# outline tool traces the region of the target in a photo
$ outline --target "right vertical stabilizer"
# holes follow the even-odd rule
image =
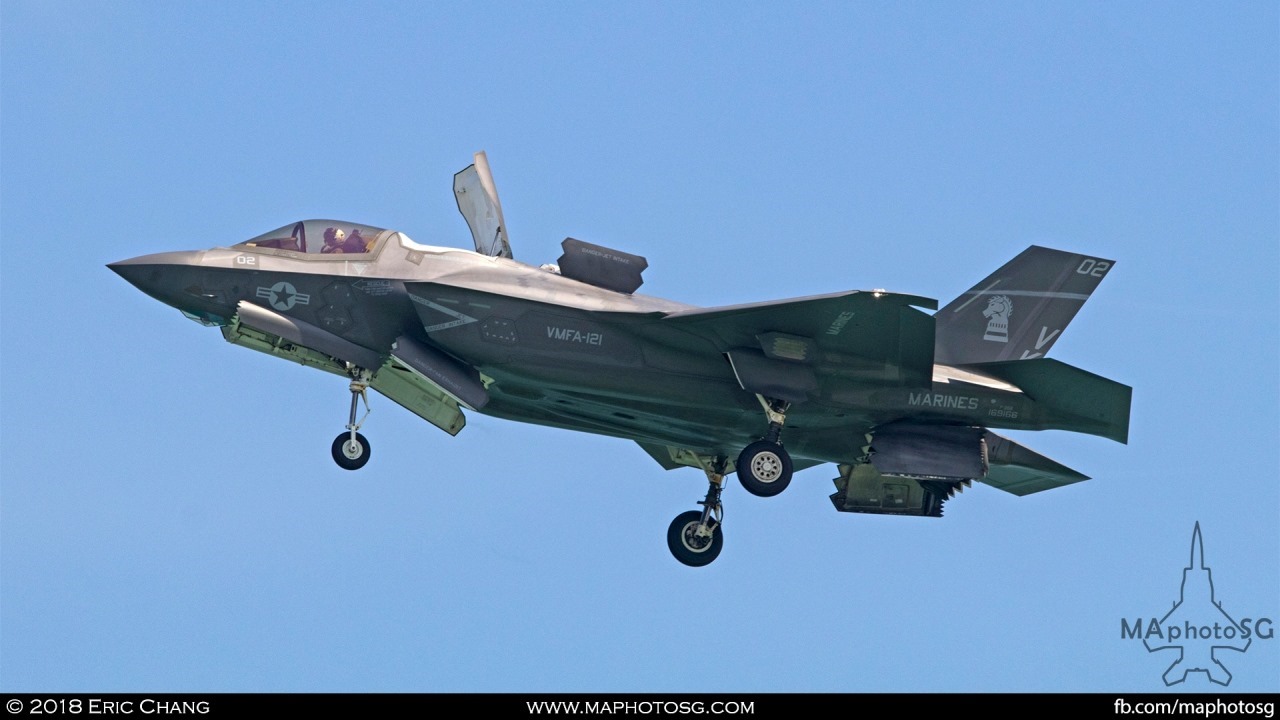
[[[1031,246],[969,290],[936,313],[935,359],[939,364],[957,365],[1044,357],[1102,279],[1112,268],[1114,261],[1036,246]]]

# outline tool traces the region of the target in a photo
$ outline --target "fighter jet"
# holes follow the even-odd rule
[[[632,440],[664,468],[698,467],[709,481],[699,509],[679,514],[667,529],[668,548],[680,563],[702,567],[717,558],[723,545],[721,494],[730,473],[752,495],[767,497],[783,492],[795,471],[830,462],[839,469],[831,502],[841,512],[941,517],[944,502],[976,480],[1020,496],[1086,480],[1086,476],[992,432],[991,428],[1072,430],[1127,443],[1131,388],[1045,356],[1115,262],[1098,257],[1032,246],[937,312],[934,299],[879,290],[852,291],[705,309],[638,293],[646,258],[567,237],[557,264],[532,265],[514,259],[493,177],[483,151],[453,179],[457,206],[469,225],[475,250],[420,245],[398,231],[336,220],[302,220],[228,247],[141,256],[107,266],[139,289],[205,326],[217,327],[228,342],[345,377],[351,397],[346,427],[331,444],[334,462],[350,471],[370,461],[371,442],[362,434],[370,387],[452,436],[464,429],[466,412]]]

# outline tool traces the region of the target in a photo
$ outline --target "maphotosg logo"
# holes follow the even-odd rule
[[[1247,651],[1254,639],[1269,640],[1274,638],[1274,623],[1270,617],[1243,617],[1238,621],[1228,614],[1216,597],[1210,569],[1204,565],[1203,541],[1198,521],[1192,535],[1190,562],[1184,569],[1179,598],[1162,618],[1121,618],[1121,638],[1127,640],[1141,640],[1149,653],[1176,649],[1178,657],[1163,675],[1163,682],[1169,686],[1184,682],[1190,672],[1204,672],[1211,682],[1224,686],[1229,686],[1232,676],[1220,658],[1220,651],[1230,650],[1241,653]]]

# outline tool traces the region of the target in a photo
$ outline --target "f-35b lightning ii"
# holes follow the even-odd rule
[[[706,566],[722,551],[722,488],[730,473],[754,496],[773,496],[787,488],[794,471],[828,462],[839,466],[831,501],[838,511],[940,517],[944,501],[975,480],[1021,496],[1084,480],[1088,477],[994,433],[989,428],[1068,430],[1127,442],[1131,388],[1044,356],[1114,264],[1109,259],[1032,246],[937,312],[934,299],[873,289],[705,309],[639,294],[646,258],[569,238],[556,265],[533,266],[513,259],[495,186],[484,153],[453,179],[457,203],[473,234],[475,251],[420,245],[397,231],[330,219],[297,222],[229,247],[148,255],[108,265],[137,288],[204,325],[218,327],[226,341],[348,378],[351,401],[347,427],[332,443],[333,459],[350,471],[366,465],[372,451],[357,414],[371,387],[453,436],[465,426],[464,409],[507,419],[634,440],[664,468],[700,467],[709,481],[701,509],[682,513],[668,527],[669,550],[684,565]]]

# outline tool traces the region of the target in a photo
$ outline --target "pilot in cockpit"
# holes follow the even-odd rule
[[[359,229],[354,229],[349,236],[341,229],[330,227],[324,231],[324,244],[321,250],[322,253],[364,253],[368,251],[366,238],[360,233]]]

